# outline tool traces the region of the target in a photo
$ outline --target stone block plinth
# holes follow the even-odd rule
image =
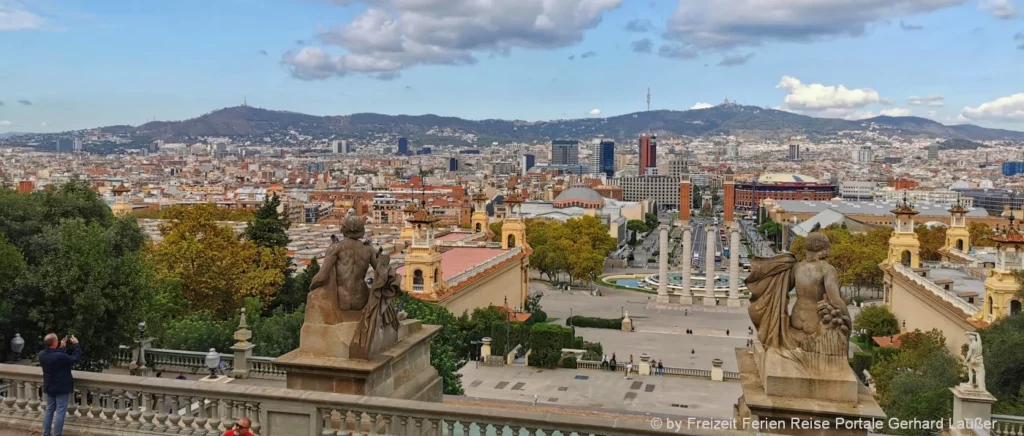
[[[954,436],[967,436],[975,434],[974,430],[985,431],[984,426],[991,423],[991,412],[992,404],[996,401],[995,397],[985,390],[979,390],[970,386],[959,385],[950,389],[954,395],[953,415],[950,427],[950,434]]]

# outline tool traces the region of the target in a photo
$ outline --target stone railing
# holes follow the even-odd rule
[[[207,371],[205,361],[206,353],[180,350],[162,349],[146,349],[145,354],[146,365],[154,370],[161,371],[177,371],[193,373],[199,373]],[[285,377],[286,372],[276,367],[273,357],[251,356],[246,360],[249,377],[273,379]],[[122,346],[116,356],[114,362],[118,366],[129,366],[137,360],[137,349]],[[229,370],[233,368],[234,355],[220,353],[222,369]]]
[[[1024,435],[1024,417],[1020,416],[1000,415],[992,415],[993,427],[991,433],[992,435],[1003,436],[1017,436]]]
[[[972,316],[980,310],[953,293],[942,288],[930,281],[922,277],[909,268],[899,263],[893,263],[893,269],[898,272],[907,279],[912,281],[919,285],[926,290],[948,302],[956,308],[961,310],[969,316]]]
[[[682,368],[665,366],[663,369],[663,375],[690,377],[696,377],[700,378],[711,379],[711,369]],[[577,360],[577,369],[602,370],[601,362],[597,361]],[[740,376],[738,372],[725,371],[723,372],[725,380],[739,380]],[[619,371],[624,370],[623,364],[619,363],[616,369]],[[634,371],[638,371],[640,365],[634,365]],[[652,372],[656,370],[652,367]]]
[[[241,385],[138,377],[95,373],[75,372],[76,391],[69,406],[65,429],[67,434],[117,436],[161,434],[179,434],[214,436],[222,434],[243,416],[252,419],[252,431],[259,436],[300,436],[371,434],[431,436],[480,434],[547,435],[557,434],[566,435],[651,436],[666,434],[663,430],[655,430],[645,417],[603,418],[541,412],[458,405]],[[39,428],[45,405],[39,393],[43,377],[39,368],[15,365],[0,365],[0,379],[8,380],[10,387],[0,403],[0,428],[28,433]],[[717,434],[740,435],[737,431],[684,430],[676,434],[705,435]]]
[[[500,255],[470,269],[457,275],[451,279],[446,281],[449,287],[453,287],[500,263],[520,254],[522,251],[522,247],[516,247],[505,252]]]

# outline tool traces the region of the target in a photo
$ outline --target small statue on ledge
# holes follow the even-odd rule
[[[767,350],[773,350],[792,356],[794,351],[833,357],[830,361],[846,361],[852,324],[846,304],[839,292],[838,271],[824,260],[829,256],[830,243],[827,237],[819,232],[813,232],[806,238],[806,259],[799,263],[794,255],[786,253],[767,259],[760,258],[752,260],[753,272],[744,280],[751,292],[749,315],[758,332],[758,338]],[[790,314],[788,310],[790,290],[796,288],[796,301]]]
[[[976,332],[966,332],[969,342],[964,363],[968,377],[968,381],[962,384],[962,387],[972,390],[982,391],[986,391],[985,380],[985,371],[983,357],[983,348],[980,335]]]

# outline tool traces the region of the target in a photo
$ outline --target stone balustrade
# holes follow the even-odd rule
[[[261,436],[316,436],[367,435],[466,436],[475,435],[532,436],[577,435],[646,436],[665,435],[664,430],[654,430],[646,418],[601,418],[544,412],[503,409],[498,413],[492,408],[424,402],[210,382],[138,377],[99,373],[75,372],[75,394],[69,408],[65,428],[67,434],[117,436],[159,434],[176,434],[198,436],[218,436],[242,417],[251,418],[254,433]],[[40,368],[16,365],[0,365],[0,379],[7,381],[9,386],[0,402],[0,428],[27,432],[39,429],[45,405],[41,394],[42,376]],[[743,434],[739,432],[685,430],[676,434],[704,435],[719,434]]]
[[[201,373],[207,371],[205,361],[206,353],[181,350],[161,349],[147,349],[145,353],[146,364],[152,369],[162,371],[178,371],[194,373]],[[246,361],[250,377],[268,379],[282,379],[286,376],[286,372],[278,368],[274,363],[274,358],[262,356],[251,356]],[[114,364],[118,366],[129,366],[137,360],[137,349],[122,346],[115,359]],[[232,354],[220,353],[221,361],[227,370],[233,368],[234,358]]]
[[[998,415],[992,415],[993,425],[991,432],[992,435],[1001,436],[1019,436],[1024,435],[1024,417],[1020,416]]]
[[[670,376],[697,377],[702,378],[711,379],[711,369],[684,368],[665,366],[663,368],[663,375]],[[601,361],[577,360],[577,369],[601,370]],[[725,380],[739,380],[740,376],[738,372],[725,371],[723,372]],[[616,370],[624,369],[624,364],[620,362]],[[633,370],[638,371],[638,364]]]
[[[969,303],[953,293],[944,289],[932,282],[922,277],[916,273],[910,268],[898,263],[893,263],[893,270],[897,272],[902,276],[914,282],[923,288],[959,309],[969,316],[972,316],[978,312],[979,308]]]

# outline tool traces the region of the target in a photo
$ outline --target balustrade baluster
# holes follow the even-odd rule
[[[33,382],[28,382],[28,391],[27,416],[37,418],[41,416],[40,409],[40,394],[39,383]]]
[[[415,428],[415,435],[419,436],[423,434],[423,430],[422,429],[423,425],[422,418],[417,417],[413,417]]]
[[[210,429],[207,433],[208,436],[221,436],[222,432],[220,430],[221,416],[219,400],[220,399],[213,398],[209,399],[210,405],[209,409],[210,413],[209,425]]]
[[[100,412],[103,420],[108,421],[112,420],[114,413],[112,402],[112,390],[101,390],[100,392],[101,404],[102,408]]]
[[[155,398],[154,394],[144,393],[146,392],[140,392],[138,399],[140,406],[144,409],[142,412],[142,422],[139,429],[146,431],[152,431],[155,427],[154,420],[156,411]]]
[[[508,426],[511,428],[512,436],[520,436],[520,431],[522,427],[517,425],[510,425],[512,426]]]
[[[353,434],[348,430],[348,424],[347,422],[349,411],[345,409],[340,409],[342,410],[338,410],[340,421],[340,425],[337,434],[339,436],[349,436]]]
[[[261,414],[261,405],[257,402],[252,403],[246,403],[247,414],[252,422],[252,427],[251,429],[253,433],[258,433],[262,429]]]
[[[26,392],[26,381],[12,381],[16,390],[17,394],[17,399],[16,404],[17,410],[16,414],[19,416],[25,416],[27,413],[27,406],[29,401]]]
[[[377,426],[378,424],[378,413],[368,413],[369,425],[369,435],[374,436],[379,435]]]
[[[17,397],[16,388],[16,384],[14,380],[10,380],[3,400],[0,404],[0,409],[1,407],[0,413],[7,415],[12,415],[14,412],[15,404]]]
[[[179,425],[181,418],[179,411],[179,395],[168,395],[168,403],[167,407],[168,413],[166,433],[177,434],[181,429]]]
[[[401,430],[396,433],[402,436],[408,435],[408,430],[409,428],[408,423],[409,417],[404,415],[399,416],[400,424],[399,426]]]
[[[195,421],[196,427],[197,428],[193,433],[193,435],[202,436],[207,434],[207,426],[208,419],[206,399],[202,397],[196,397],[197,402],[198,416]]]
[[[231,429],[236,422],[237,418],[235,409],[237,402],[234,400],[227,399],[229,400],[224,400],[225,406],[226,417],[223,422],[224,429]]]
[[[156,418],[156,423],[154,427],[154,431],[162,433],[167,431],[168,425],[167,427],[168,412],[168,407],[166,403],[166,394],[155,394],[156,400],[155,405],[156,411],[155,420]]]
[[[433,436],[439,436],[440,434],[439,427],[440,423],[439,419],[430,418],[429,420],[431,427],[431,433],[429,433]]]
[[[183,406],[185,414],[181,418],[180,425],[182,428],[179,432],[179,434],[186,435],[191,435],[195,433],[193,425],[195,418],[192,410],[195,403],[195,397],[189,396],[180,396],[180,402]]]
[[[445,421],[446,429],[446,435],[449,436],[454,436],[455,426],[455,421],[451,420],[447,420]]]
[[[142,393],[138,391],[126,391],[125,395],[128,403],[130,403],[128,407],[127,426],[131,429],[141,429],[142,424],[140,420],[142,415],[141,409]]]
[[[90,389],[86,392],[88,392],[87,398],[89,405],[88,411],[90,420],[98,420],[102,418],[100,414],[101,410],[101,392],[97,389]]]
[[[320,408],[319,411],[322,417],[320,436],[335,436],[336,434],[333,428],[333,421],[332,417],[333,415],[334,409],[328,408]]]
[[[352,435],[359,436],[363,435],[362,428],[362,418],[363,412],[356,410],[352,412],[354,417],[354,426],[353,430]]]
[[[381,414],[381,420],[383,421],[384,425],[383,424],[384,435],[390,436],[395,434],[392,424],[393,424],[393,415],[387,414]]]
[[[126,428],[129,424],[127,420],[129,410],[126,406],[126,402],[125,391],[121,390],[114,390],[115,412],[114,411],[117,421],[116,426],[120,428]]]

